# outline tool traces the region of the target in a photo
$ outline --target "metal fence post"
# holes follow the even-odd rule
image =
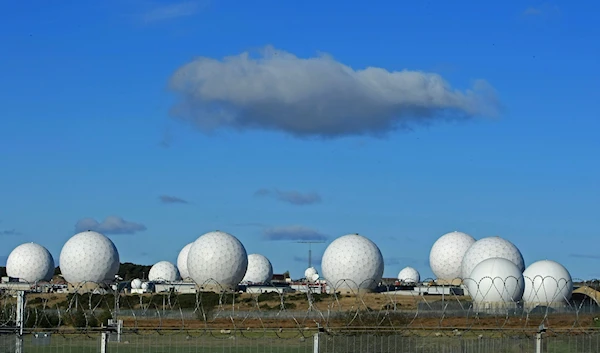
[[[319,353],[319,346],[320,336],[320,332],[318,332],[313,335],[313,353]]]
[[[18,330],[16,334],[16,338],[15,353],[23,353],[23,332],[25,316],[25,291],[21,290],[17,292],[17,304],[16,321],[16,325]]]
[[[547,332],[546,331],[546,328],[543,323],[539,326],[537,333],[536,334],[536,353],[542,353],[543,341],[543,333]]]
[[[107,349],[109,337],[109,332],[108,332],[104,330],[101,333],[101,343],[100,352],[103,353],[107,353],[108,349]]]

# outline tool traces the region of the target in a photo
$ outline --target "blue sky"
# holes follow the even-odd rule
[[[458,229],[479,238],[498,234],[519,246],[527,264],[546,258],[562,262],[576,278],[600,277],[598,244],[600,181],[598,121],[600,30],[596,24],[597,3],[481,2],[352,3],[292,2],[150,2],[139,0],[50,4],[40,1],[3,4],[0,19],[0,167],[0,237],[0,264],[17,244],[34,240],[50,249],[56,260],[65,241],[75,233],[77,225],[100,228],[118,245],[122,261],[149,264],[162,260],[175,261],[179,250],[205,232],[218,229],[232,233],[244,243],[249,253],[261,253],[270,258],[277,273],[290,270],[295,278],[303,275],[308,246],[293,241],[305,238],[333,238],[356,231],[378,243],[386,260],[385,276],[395,276],[403,266],[415,266],[425,278],[432,275],[427,262],[431,244],[444,233]],[[317,260],[327,244],[316,244],[313,249]]]

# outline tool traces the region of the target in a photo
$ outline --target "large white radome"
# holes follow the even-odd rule
[[[481,303],[515,303],[521,299],[524,291],[524,282],[522,272],[512,261],[502,258],[489,258],[476,265],[472,272],[470,277],[465,280],[467,289],[474,302]]]
[[[155,282],[171,282],[176,281],[180,279],[180,274],[176,266],[170,262],[166,261],[161,261],[153,265],[150,270],[148,276],[148,280]]]
[[[573,283],[572,278],[568,270],[562,264],[549,260],[542,260],[534,263],[527,267],[523,274],[525,283],[525,287],[523,299],[526,303],[538,305],[550,306],[567,302],[571,297],[573,289]]]
[[[260,254],[249,254],[248,257],[248,261],[247,270],[242,282],[247,283],[270,283],[273,275],[273,270],[271,262],[264,256]]]
[[[469,278],[474,268],[481,262],[490,258],[504,258],[514,263],[522,273],[525,268],[523,256],[517,247],[509,241],[500,237],[495,236],[483,238],[475,242],[466,252],[461,265],[461,274],[463,279]]]
[[[85,282],[102,282],[108,280],[113,280],[119,269],[120,261],[117,249],[112,241],[105,236],[97,232],[91,231],[85,231],[75,235],[68,240],[63,247],[59,258],[61,272],[66,281],[73,284]]]
[[[329,286],[338,290],[343,290],[349,292],[356,292],[359,290],[371,290],[375,288],[381,280],[384,269],[384,264],[383,257],[377,245],[366,237],[356,234],[349,234],[336,239],[328,246],[323,255],[321,265],[323,277],[327,280]]]
[[[230,234],[219,231],[213,231],[205,234],[201,236],[194,242],[189,251],[188,258],[188,269],[190,277],[200,286],[206,285],[220,287],[223,289],[232,289],[239,284],[245,275],[248,264],[248,258],[247,253],[243,245],[237,238]]]
[[[22,281],[31,283],[45,280],[47,281],[51,279],[55,269],[54,259],[48,250],[44,247],[36,243],[26,243],[18,246],[11,252],[7,259],[6,268],[7,275],[10,277],[18,278]]]
[[[187,262],[189,251],[193,243],[194,242],[192,242],[183,247],[178,256],[177,261],[177,265],[180,275],[182,279],[186,279],[190,278],[189,272],[187,266]]]
[[[437,279],[450,281],[461,277],[461,265],[465,254],[469,248],[475,241],[474,237],[462,232],[455,231],[443,235],[435,242],[430,251],[430,267]]]
[[[405,267],[399,272],[398,276],[398,280],[401,282],[409,284],[415,284],[420,282],[420,274],[415,268],[411,267]]]

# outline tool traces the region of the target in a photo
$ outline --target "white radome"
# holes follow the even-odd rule
[[[419,283],[420,281],[420,275],[418,271],[412,267],[405,267],[399,272],[398,276],[398,280],[401,282],[411,284]]]
[[[180,279],[180,274],[176,266],[170,262],[166,261],[161,261],[153,265],[150,270],[148,276],[148,280],[155,282],[172,282],[176,281]]]
[[[193,243],[194,242],[192,242],[183,247],[178,256],[177,261],[177,265],[180,275],[182,279],[187,279],[190,277],[189,272],[187,266],[187,262],[189,251]]]
[[[141,289],[145,290],[149,289],[149,284],[148,282],[144,282],[142,283],[141,284]]]
[[[237,238],[230,234],[220,231],[212,231],[201,236],[194,242],[189,251],[188,258],[188,269],[190,277],[195,281],[197,285],[203,286],[208,285],[216,289],[220,288],[226,290],[232,289],[239,284],[244,277],[246,273],[248,265],[248,257],[244,246]]]
[[[525,284],[523,299],[526,303],[550,306],[553,304],[566,303],[571,297],[573,289],[573,283],[572,278],[568,270],[562,264],[549,260],[540,260],[528,266],[523,273]]]
[[[41,245],[32,242],[19,245],[8,256],[6,264],[6,272],[9,277],[18,278],[22,281],[31,283],[41,281],[47,281],[51,279],[55,269],[55,265],[53,257],[47,249]]]
[[[462,232],[455,231],[443,235],[434,243],[431,249],[429,261],[431,270],[435,275],[437,279],[450,281],[461,277],[461,264],[464,256],[469,248],[476,240],[471,236]]]
[[[305,279],[309,282],[315,282],[319,277],[318,271],[313,267],[310,267],[305,270],[304,275]]]
[[[321,266],[323,276],[327,281],[330,287],[349,292],[356,292],[360,290],[372,290],[380,283],[384,269],[384,264],[383,257],[380,250],[374,242],[363,236],[356,234],[348,234],[335,239],[326,249],[323,255]]]
[[[140,279],[136,278],[131,281],[131,288],[134,289],[141,289],[142,287],[142,281]]]
[[[474,302],[481,303],[514,303],[522,299],[524,288],[524,282],[521,270],[510,260],[503,258],[488,258],[476,265],[471,274],[465,281],[468,292]]]
[[[507,240],[497,236],[483,238],[475,242],[466,252],[462,261],[461,270],[461,275],[463,279],[469,278],[474,268],[481,262],[490,258],[504,258],[514,263],[519,268],[522,273],[525,268],[523,257],[520,251],[514,244]]]
[[[119,253],[113,242],[105,236],[97,232],[91,231],[85,231],[75,235],[68,240],[63,247],[59,258],[61,272],[66,281],[72,284],[87,282],[93,282],[97,283],[109,280],[113,280],[119,269],[120,264]]]
[[[241,282],[246,283],[270,283],[272,279],[273,273],[273,268],[271,262],[264,256],[260,254],[249,254],[248,257],[248,261],[247,270],[245,275]]]

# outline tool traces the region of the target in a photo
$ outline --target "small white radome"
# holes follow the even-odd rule
[[[170,262],[166,261],[161,261],[153,265],[150,270],[148,276],[148,280],[155,282],[172,282],[176,281],[180,279],[180,275],[178,270],[176,266]]]
[[[420,274],[415,268],[411,267],[405,267],[399,272],[398,276],[398,280],[401,282],[409,284],[415,284],[420,282]]]

